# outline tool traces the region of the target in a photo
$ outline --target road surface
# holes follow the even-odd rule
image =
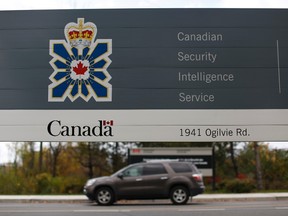
[[[170,202],[148,202],[131,203],[127,204],[123,203],[107,207],[99,206],[93,203],[55,203],[0,203],[0,216],[50,216],[54,215],[61,216],[93,216],[97,215],[106,216],[173,216],[189,216],[193,215],[202,216],[251,216],[255,215],[268,216],[288,216],[288,200],[282,200],[281,201],[241,202],[231,202],[193,203],[193,202],[183,206],[179,206],[171,205]]]

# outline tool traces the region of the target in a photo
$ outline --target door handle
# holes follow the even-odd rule
[[[136,180],[137,182],[142,181],[142,178],[137,178]]]
[[[167,180],[169,178],[167,177],[162,177],[159,179],[163,180]]]

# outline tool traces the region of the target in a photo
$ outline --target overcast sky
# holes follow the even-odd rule
[[[98,8],[288,8],[288,0],[45,0],[1,0],[0,10],[17,10],[40,9],[67,9]]]
[[[119,8],[288,8],[288,0],[1,0],[0,9],[1,11],[6,10],[25,10],[50,9],[84,9]],[[9,160],[13,158],[9,152],[7,147],[7,143],[0,143],[0,164]],[[288,148],[288,142],[284,143],[270,143],[271,147],[280,148],[278,147]]]

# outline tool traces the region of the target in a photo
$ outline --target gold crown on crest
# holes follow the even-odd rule
[[[91,22],[88,22],[84,23],[84,18],[78,18],[77,21],[77,23],[72,22],[67,24],[65,27],[64,32],[67,42],[70,42],[70,45],[73,47],[81,46],[82,47],[87,47],[91,45],[95,38],[97,33],[97,28],[95,24]]]

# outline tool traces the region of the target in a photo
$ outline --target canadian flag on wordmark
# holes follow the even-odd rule
[[[108,121],[104,120],[102,122],[104,127],[105,126],[113,126],[113,120]]]

